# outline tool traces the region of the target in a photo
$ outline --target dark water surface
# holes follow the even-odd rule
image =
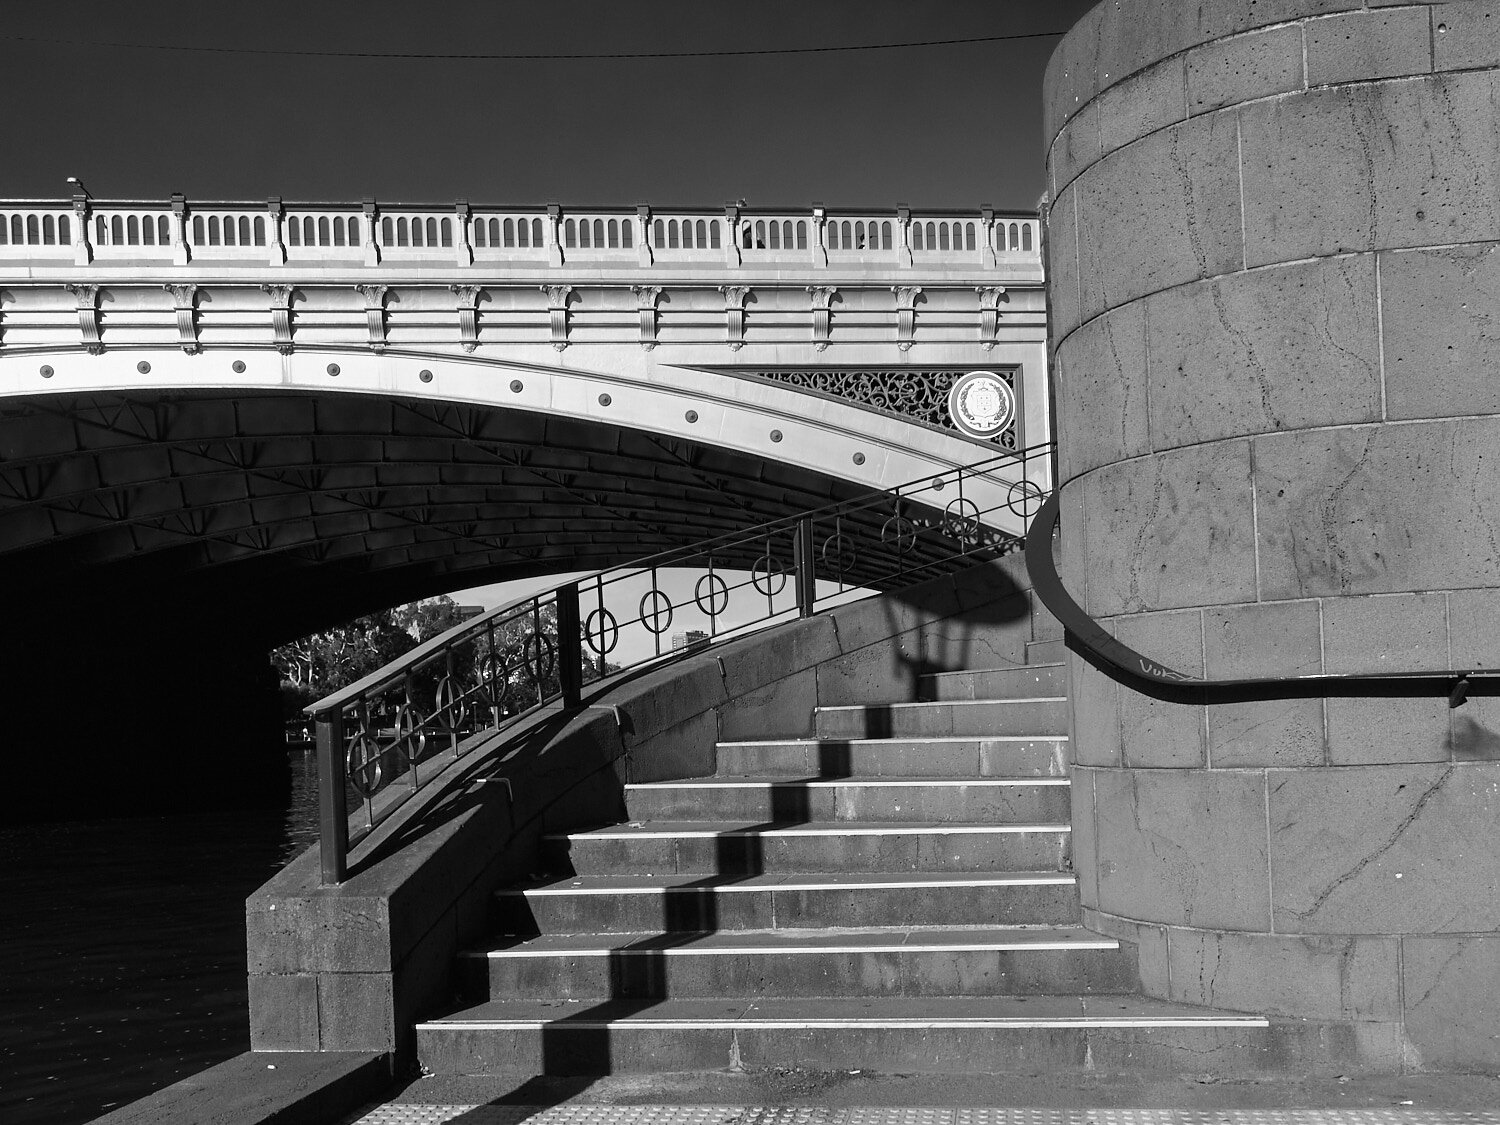
[[[209,812],[145,819],[0,827],[0,1121],[8,1125],[66,1125],[83,1122],[248,1049],[244,899],[316,838],[316,778],[312,756],[293,753],[290,807],[251,811]]]

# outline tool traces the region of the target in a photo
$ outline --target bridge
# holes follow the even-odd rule
[[[81,193],[68,201],[0,201],[0,575],[20,597],[7,673],[36,713],[73,711],[82,752],[123,717],[146,727],[202,698],[242,698],[269,645],[381,606],[464,586],[556,571],[599,568],[1049,440],[1041,238],[1035,215],[811,207],[804,210],[440,206],[95,200]],[[985,441],[957,430],[947,414],[949,387],[976,368],[991,372],[1012,392],[1014,415]],[[1045,491],[1049,467],[1035,459],[1026,473]],[[1002,531],[1020,532],[1022,518],[1001,511]],[[78,679],[91,683],[91,704],[79,704]]]

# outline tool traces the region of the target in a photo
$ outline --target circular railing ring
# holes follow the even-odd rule
[[[395,739],[385,752],[393,758],[393,772],[397,775],[403,774],[416,761],[420,761],[425,747],[426,733],[419,733],[415,710],[409,702],[403,702],[397,709]]]
[[[881,528],[880,537],[882,544],[892,546],[901,551],[913,550],[917,542],[917,528],[912,521],[903,516],[897,515],[887,519]]]
[[[606,608],[600,607],[591,612],[585,622],[584,639],[590,650],[599,656],[605,656],[615,648],[619,638],[619,629],[616,617]]]
[[[346,751],[346,775],[351,785],[360,796],[367,799],[380,789],[384,780],[384,767],[381,753],[372,752],[371,740],[367,734],[360,732],[351,739]]]
[[[638,607],[641,624],[649,631],[658,636],[666,631],[670,627],[674,613],[674,607],[669,597],[662,590],[652,589],[643,594]],[[665,602],[665,612],[659,607]],[[666,622],[660,623],[664,613]],[[652,604],[648,610],[648,602]]]
[[[1030,518],[1040,507],[1045,498],[1043,490],[1033,482],[1024,479],[1011,484],[1006,503],[1013,513],[1023,518]]]
[[[455,684],[451,675],[444,675],[436,688],[434,700],[439,721],[445,730],[451,731],[462,727],[468,718],[469,704]]]
[[[978,543],[980,537],[981,525],[978,506],[971,500],[964,497],[958,497],[948,503],[944,508],[943,527],[946,534],[963,544],[974,545]]]
[[[533,684],[540,684],[550,677],[555,667],[556,655],[556,647],[552,639],[544,634],[530,633],[522,645],[522,659],[526,671]]]
[[[787,580],[786,568],[768,552],[757,558],[750,571],[752,585],[759,593],[772,597],[778,595],[785,587]],[[779,584],[773,584],[779,578]]]
[[[729,589],[724,579],[716,573],[702,575],[694,586],[694,602],[698,609],[706,615],[713,617],[723,612],[727,608],[729,601]],[[704,590],[706,585],[708,589],[706,597]]]
[[[820,550],[820,556],[824,564],[832,569],[834,573],[841,576],[851,570],[858,561],[858,556],[848,537],[841,532],[836,532],[825,538]]]

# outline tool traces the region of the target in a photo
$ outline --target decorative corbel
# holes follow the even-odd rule
[[[471,353],[475,350],[478,344],[477,305],[483,290],[482,286],[454,284],[449,286],[456,296],[462,346],[465,351]]]
[[[363,249],[364,253],[364,265],[369,266],[379,266],[381,259],[381,252],[378,240],[378,207],[374,198],[368,198],[363,201],[364,233]]]
[[[385,301],[389,286],[381,284],[361,284],[354,287],[364,296],[369,346],[375,353],[383,352],[386,344]]]
[[[470,206],[466,200],[457,200],[455,204],[455,212],[456,236],[454,240],[456,263],[461,266],[472,266],[474,258],[470,235],[471,215]]]
[[[89,229],[91,217],[90,198],[85,192],[80,191],[73,194],[72,201],[74,216],[73,247],[75,265],[89,265],[93,259],[93,248],[90,240]]]
[[[278,352],[284,355],[291,355],[293,347],[290,313],[294,292],[294,286],[279,284],[264,284],[260,287],[271,297],[271,313],[275,347]]]
[[[836,286],[811,286],[806,288],[811,296],[812,306],[814,348],[820,352],[828,348],[831,316],[831,303],[838,290]]]
[[[637,205],[635,221],[636,225],[635,232],[638,257],[638,265],[645,267],[651,266],[655,260],[650,238],[651,213],[649,205]]]
[[[178,265],[189,265],[190,255],[186,233],[187,207],[185,197],[182,193],[174,193],[171,197],[171,243],[173,254],[173,264]]]
[[[631,291],[636,295],[640,332],[640,342],[643,348],[649,351],[657,346],[657,302],[662,291],[662,286],[631,286]]]
[[[78,318],[86,350],[92,355],[101,354],[104,350],[100,334],[98,303],[99,286],[95,284],[67,284],[66,289],[76,297]]]
[[[186,354],[195,354],[200,350],[195,319],[195,303],[198,285],[190,283],[168,283],[163,285],[164,290],[171,293],[174,299],[179,344]]]
[[[284,221],[285,211],[280,197],[268,197],[267,205],[269,232],[268,244],[269,256],[269,264],[275,266],[284,265],[287,260],[287,254],[284,236]]]
[[[725,299],[726,341],[731,350],[738,351],[744,346],[745,306],[752,287],[741,285],[719,286],[719,289]]]
[[[550,329],[550,341],[553,347],[560,352],[568,346],[568,332],[567,305],[573,290],[572,285],[562,284],[540,285],[541,290],[547,295],[548,301]]]
[[[996,343],[1000,301],[1008,299],[1006,287],[1001,286],[984,286],[975,288],[979,295],[980,311],[980,337],[982,347],[987,351],[993,349]]]
[[[892,291],[897,297],[898,349],[904,352],[910,349],[914,341],[914,323],[916,298],[922,294],[922,286],[892,286]]]

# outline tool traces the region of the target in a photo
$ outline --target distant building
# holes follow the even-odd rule
[[[709,636],[705,631],[699,630],[684,631],[672,634],[671,647],[672,651],[687,649],[709,643]]]

